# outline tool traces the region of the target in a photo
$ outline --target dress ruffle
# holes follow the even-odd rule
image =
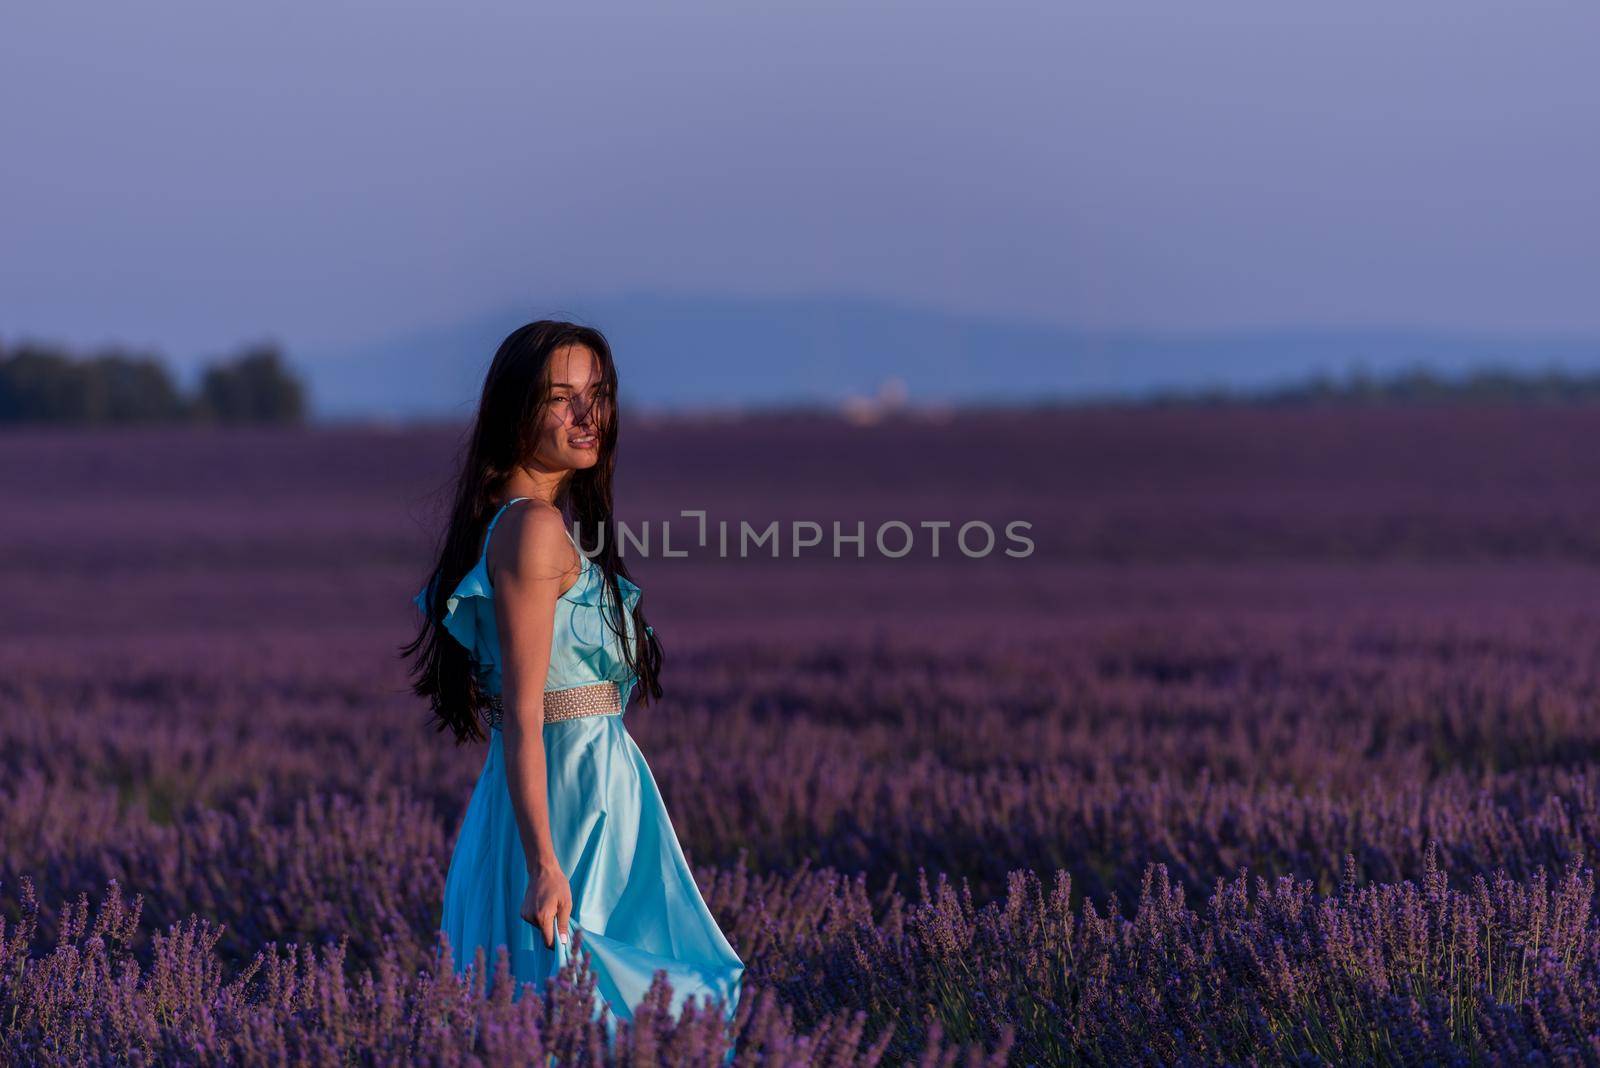
[[[550,670],[546,689],[557,689],[611,680],[624,687],[624,704],[637,680],[619,657],[610,621],[609,600],[602,568],[583,556],[580,577],[559,597],[554,625]],[[500,642],[486,560],[482,557],[447,596],[440,625],[470,653],[480,677],[491,693],[499,690],[501,675]],[[635,633],[631,614],[642,596],[640,588],[624,576],[617,576],[624,603],[623,624],[631,642]],[[434,578],[412,600],[425,617],[430,611]]]

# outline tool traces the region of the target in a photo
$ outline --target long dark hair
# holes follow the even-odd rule
[[[563,321],[541,320],[519,327],[502,341],[489,368],[455,488],[453,505],[432,572],[430,610],[416,638],[400,648],[401,658],[409,658],[413,693],[431,700],[431,722],[439,731],[452,730],[459,744],[484,738],[479,719],[489,697],[480,684],[469,651],[441,625],[447,597],[480,557],[486,526],[510,477],[534,452],[548,403],[549,360],[554,352],[568,345],[581,345],[593,351],[600,366],[606,403],[598,408],[599,461],[591,467],[572,471],[563,480],[553,503],[578,529],[578,541],[598,567],[609,594],[609,624],[638,683],[641,705],[660,697],[661,647],[643,615],[643,597],[634,608],[635,642],[626,641],[618,576],[631,579],[619,555],[613,515],[612,485],[617,437],[616,372],[609,344],[599,330]]]

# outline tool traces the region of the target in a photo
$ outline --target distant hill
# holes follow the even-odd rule
[[[887,380],[902,380],[907,404],[1050,402],[1177,393],[1295,391],[1318,375],[1339,380],[1357,369],[1371,378],[1401,376],[1421,366],[1448,378],[1488,367],[1538,374],[1555,367],[1578,373],[1600,371],[1600,336],[1489,336],[1406,329],[1277,329],[1174,333],[1092,330],[952,313],[864,298],[828,297],[750,298],[634,293],[529,303],[397,337],[351,351],[301,352],[318,417],[466,417],[473,409],[484,370],[503,336],[529,318],[556,317],[585,321],[602,329],[613,343],[623,376],[623,401],[651,409],[678,410],[804,404],[838,406],[852,396],[874,395]]]

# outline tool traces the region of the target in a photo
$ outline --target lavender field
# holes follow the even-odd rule
[[[687,556],[629,561],[666,654],[664,702],[627,713],[712,908],[749,967],[738,1030],[740,1064],[1600,1064],[1600,923],[1591,858],[1600,833],[1600,407],[1010,411],[856,427],[819,418],[625,425],[617,491],[625,520],[667,519]],[[0,1063],[714,1064],[720,1050],[713,1013],[669,1019],[662,999],[607,1049],[578,974],[541,997],[488,996],[434,966],[444,866],[483,753],[427,731],[395,650],[407,639],[460,428],[429,429],[8,431],[0,446]],[[722,521],[866,523],[868,558],[725,559],[679,541],[695,530],[682,508]],[[888,520],[1029,521],[1033,555],[874,557],[870,531]]]

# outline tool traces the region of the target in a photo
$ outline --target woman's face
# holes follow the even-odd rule
[[[586,469],[598,462],[602,430],[611,413],[611,399],[603,382],[600,359],[586,346],[574,344],[555,350],[549,361],[548,401],[534,456],[535,464],[548,470]]]

